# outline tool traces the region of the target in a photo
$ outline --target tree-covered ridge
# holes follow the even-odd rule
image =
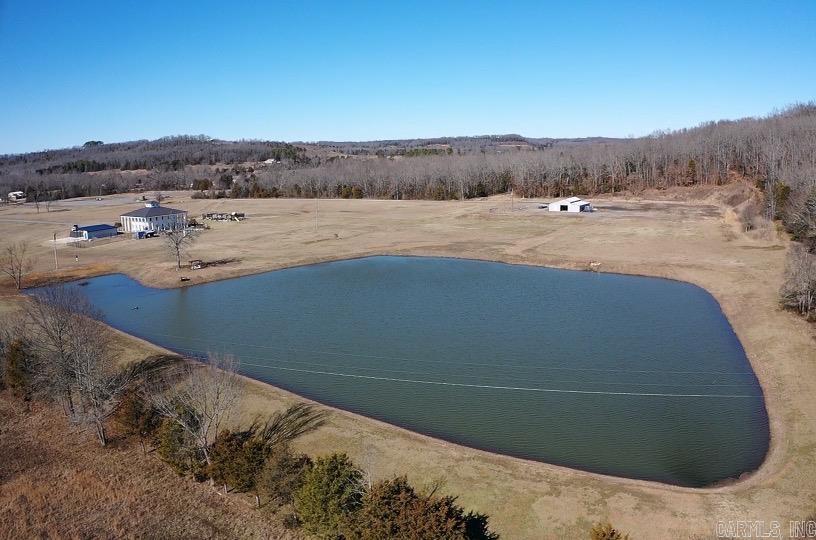
[[[189,165],[221,164],[261,161],[272,159],[298,162],[304,159],[305,150],[287,143],[270,141],[219,141],[203,135],[195,136],[185,136],[162,137],[153,141],[144,140],[109,144],[98,141],[88,141],[80,147],[4,156],[0,156],[0,172],[22,171],[33,172],[42,175],[92,172],[117,169],[122,170],[154,169],[168,171],[178,171]]]
[[[79,148],[0,157],[0,193],[18,189],[28,191],[29,198],[40,200],[143,189],[188,189],[192,186],[210,186],[200,196],[265,197],[351,197],[401,199],[459,199],[510,192],[527,197],[555,197],[671,188],[676,186],[719,185],[735,179],[747,179],[766,193],[767,208],[757,210],[770,219],[796,214],[809,196],[816,177],[816,103],[798,104],[764,117],[706,123],[694,128],[655,133],[646,137],[627,139],[533,139],[515,135],[421,139],[400,141],[289,143],[262,141],[219,141],[203,136],[170,137],[153,141],[89,145]]]

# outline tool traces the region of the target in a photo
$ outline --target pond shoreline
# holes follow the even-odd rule
[[[736,478],[732,477],[701,486],[689,486],[671,482],[606,473],[560,463],[556,460],[537,459],[477,445],[465,443],[405,427],[374,415],[370,416],[344,407],[326,403],[312,397],[300,394],[284,386],[278,386],[243,374],[242,379],[285,394],[291,397],[319,405],[333,411],[401,431],[406,434],[447,446],[478,452],[484,455],[515,460],[528,464],[543,466],[627,485],[639,485],[695,492],[707,492],[727,490],[746,484],[765,468],[773,448],[773,432],[770,426],[772,422],[764,388],[746,352],[746,357],[753,374],[757,378],[762,395],[762,400],[769,422],[768,447],[759,467],[742,473]],[[744,350],[740,339],[724,311],[720,302],[711,292],[696,283],[670,276],[644,274],[616,270],[611,272],[601,270],[526,263],[518,263],[501,260],[443,255],[381,253],[363,255],[296,264],[289,266],[256,272],[239,273],[193,284],[203,285],[281,270],[328,264],[343,261],[351,261],[383,256],[460,260],[491,263],[532,268],[544,268],[646,278],[676,282],[692,286],[705,292],[715,301],[720,312],[728,323],[740,346]],[[73,276],[67,279],[58,279],[53,282],[75,281],[108,275],[125,275],[147,288],[158,290],[178,289],[191,286],[187,281],[174,286],[157,286],[143,283],[126,272],[102,272],[81,277]],[[142,342],[163,351],[184,355],[184,349],[167,348],[115,326],[107,325],[123,336]],[[35,286],[42,286],[48,283],[39,283]]]

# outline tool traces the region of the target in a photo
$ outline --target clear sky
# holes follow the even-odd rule
[[[0,0],[0,154],[77,145],[91,139],[113,142],[178,134],[205,134],[222,139],[259,138],[278,140],[361,140],[506,133],[551,137],[644,135],[658,129],[689,127],[706,120],[761,115],[793,102],[816,99],[816,1],[615,1],[550,3],[543,1],[463,2],[353,1],[234,2],[220,1],[70,1]]]

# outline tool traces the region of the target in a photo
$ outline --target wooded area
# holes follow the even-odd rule
[[[726,183],[736,177],[747,178],[770,193],[766,213],[777,216],[800,208],[812,189],[816,162],[816,103],[794,105],[765,117],[707,123],[694,128],[655,133],[647,137],[628,139],[532,139],[515,135],[353,143],[284,143],[264,141],[221,141],[202,136],[169,137],[153,141],[107,144],[90,141],[84,147],[0,157],[0,193],[18,189],[26,191],[30,200],[106,194],[141,189],[189,189],[193,184],[215,196],[254,197],[322,197],[412,199],[456,199],[486,196],[513,190],[517,196],[555,197]]]

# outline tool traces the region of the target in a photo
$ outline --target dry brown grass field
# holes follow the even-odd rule
[[[52,408],[36,404],[31,412],[26,412],[19,401],[0,395],[0,455],[2,459],[0,476],[0,538],[228,538],[233,537],[270,538],[292,538],[296,537],[274,522],[273,516],[253,508],[251,501],[239,496],[223,496],[204,484],[198,484],[178,476],[154,455],[144,455],[138,445],[115,441],[111,447],[103,449],[87,434],[68,429],[64,417]]]
[[[189,193],[176,192],[163,204],[188,210],[192,217],[206,211],[241,211],[249,217],[242,223],[213,223],[190,250],[189,257],[207,260],[237,258],[235,263],[194,271],[178,271],[160,239],[124,240],[88,248],[58,247],[59,271],[54,271],[52,235],[66,236],[71,224],[111,223],[136,206],[135,195],[106,197],[103,201],[64,201],[38,213],[32,205],[0,208],[1,240],[25,240],[38,258],[31,282],[122,271],[151,286],[178,286],[183,275],[193,284],[295,265],[374,254],[439,255],[666,277],[693,282],[715,296],[739,337],[763,387],[771,423],[771,449],[761,469],[729,484],[699,490],[600,475],[488,453],[433,439],[342,411],[332,411],[329,424],[299,442],[303,450],[316,455],[341,450],[366,463],[377,479],[404,473],[418,486],[440,477],[465,507],[490,514],[492,526],[507,539],[584,538],[593,522],[608,519],[637,539],[714,538],[718,520],[777,520],[787,529],[787,520],[807,518],[816,507],[816,406],[811,389],[816,377],[816,358],[809,324],[778,308],[777,293],[783,276],[787,240],[772,229],[744,234],[729,205],[751,190],[739,183],[724,188],[596,199],[597,212],[589,215],[548,215],[533,201],[512,201],[504,197],[458,202],[349,200],[192,200]],[[184,516],[152,522],[158,504],[151,498],[169,496],[154,479],[166,474],[154,461],[138,459],[129,450],[93,451],[87,463],[60,442],[46,438],[38,442],[42,460],[8,470],[9,457],[0,457],[0,525],[52,536],[120,536],[145,523],[155,530],[194,536],[257,536],[258,518],[246,518],[247,529],[232,528],[233,519],[246,513],[188,480],[174,479],[189,490],[189,509]],[[243,406],[246,417],[271,412],[296,397],[270,386],[251,381]],[[84,496],[59,476],[66,466],[89,479],[91,500],[111,499],[94,518]],[[100,481],[123,466],[142,479],[133,498],[125,499],[118,481]],[[142,355],[150,346],[123,336],[123,354]],[[20,419],[4,429],[20,441],[28,437],[18,432],[29,420]],[[74,433],[77,448],[92,450],[92,441]],[[17,300],[7,288],[0,309],[8,309]],[[90,529],[72,527],[78,515]]]

